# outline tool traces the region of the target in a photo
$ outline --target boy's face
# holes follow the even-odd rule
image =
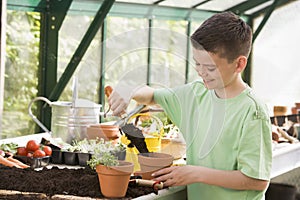
[[[205,85],[207,89],[215,89],[213,90],[223,89],[233,83],[236,77],[237,77],[236,68],[236,59],[233,63],[228,63],[227,59],[223,58],[220,57],[216,54],[211,53],[204,50],[200,50],[193,48],[193,58],[195,62],[195,69],[199,76],[202,78]]]

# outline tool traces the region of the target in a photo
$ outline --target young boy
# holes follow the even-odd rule
[[[248,85],[242,80],[241,75],[246,66],[249,53],[251,48],[252,36],[251,28],[237,16],[230,12],[225,12],[214,15],[205,21],[194,33],[191,37],[193,48],[193,58],[195,62],[195,70],[202,79],[173,89],[154,89],[147,86],[139,88],[133,92],[132,99],[141,104],[159,104],[165,111],[171,119],[180,129],[186,141],[187,149],[186,156],[187,166],[175,166],[163,169],[153,174],[154,180],[161,181],[167,186],[187,185],[188,199],[219,200],[264,200],[264,194],[269,182],[272,158],[271,137],[271,125],[266,106],[256,98]],[[120,115],[126,108],[128,103],[115,91],[108,100],[115,115]]]

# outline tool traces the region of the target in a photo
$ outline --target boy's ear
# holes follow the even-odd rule
[[[247,63],[247,57],[243,56],[239,56],[237,59],[236,71],[237,73],[241,73],[246,67]]]

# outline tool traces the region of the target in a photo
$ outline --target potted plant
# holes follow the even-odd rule
[[[133,172],[134,167],[133,163],[119,160],[116,154],[123,146],[119,145],[113,145],[111,142],[103,141],[97,145],[91,159],[87,163],[91,168],[95,169],[98,174],[100,185],[101,193],[106,197],[112,198],[116,198],[125,197],[130,177]]]

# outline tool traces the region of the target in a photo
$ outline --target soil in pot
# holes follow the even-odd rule
[[[79,196],[95,198],[104,198],[99,189],[100,187],[98,177],[96,171],[89,168],[71,169],[64,168],[60,169],[56,167],[52,167],[51,169],[43,168],[39,171],[34,170],[29,168],[25,169],[12,168],[4,166],[0,164],[0,190],[12,190],[26,192],[32,192],[43,193],[50,197],[56,194],[72,195]],[[152,193],[157,193],[154,189],[149,187],[135,186],[129,184],[125,197],[120,199],[130,199],[135,198]],[[42,199],[37,197],[32,197],[31,200]],[[21,199],[21,196],[16,196],[15,200]],[[0,199],[5,199],[6,197],[2,198],[0,193]]]

